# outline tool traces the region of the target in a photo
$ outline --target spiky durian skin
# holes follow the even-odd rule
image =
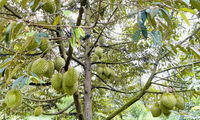
[[[99,58],[100,60],[103,56],[103,49],[99,47],[98,46],[95,50],[95,54],[99,56]]]
[[[51,84],[53,88],[57,91],[60,91],[62,87],[62,74],[60,73],[55,73],[51,78]]]
[[[27,74],[30,75],[31,75],[31,69],[33,62],[30,62],[27,67]]]
[[[62,87],[65,93],[69,94],[67,95],[72,95],[77,91],[78,87],[78,81],[75,82],[73,86],[70,87],[66,85],[66,81],[63,80],[62,85]]]
[[[98,75],[102,75],[103,73],[103,68],[102,67],[98,67],[97,69],[97,73]]]
[[[34,61],[31,68],[31,72],[32,72],[38,75],[45,74],[43,73],[47,72],[48,68],[48,64],[46,60],[43,58],[38,58],[38,59]]]
[[[43,5],[43,9],[47,12],[51,14],[55,12],[56,8],[56,6],[54,2],[55,1],[50,0],[46,0],[48,1]]]
[[[163,105],[170,109],[172,109],[176,104],[177,103],[176,100],[175,96],[170,93],[166,93],[162,95],[161,101]]]
[[[154,104],[151,108],[151,112],[153,117],[159,117],[160,116],[162,112],[160,108],[159,109],[159,104],[158,103]]]
[[[161,101],[159,104],[159,108],[161,109],[162,113],[169,113],[170,111],[169,112],[170,109],[163,105]]]
[[[55,68],[58,72],[59,71],[61,67],[65,66],[65,64],[66,64],[64,59],[62,57],[58,56],[59,57],[56,57],[54,62]]]
[[[34,116],[36,116],[36,117],[41,115],[43,110],[42,107],[37,107],[34,112]]]
[[[181,96],[177,95],[175,95],[176,100],[177,102],[176,107],[180,109],[184,110],[184,100]]]
[[[110,74],[110,68],[106,67],[104,67],[103,73],[104,73],[107,78]]]
[[[116,73],[115,72],[113,69],[110,69],[110,76],[109,74],[108,78],[114,77]]]
[[[65,84],[70,87],[71,86],[75,85],[73,84],[77,82],[75,81],[78,81],[78,73],[76,69],[72,67],[70,68],[69,68],[67,72],[64,73],[63,77],[63,81],[65,81]]]
[[[41,41],[40,47],[39,47],[42,52],[47,53],[49,52],[51,47],[51,43],[50,43],[49,39],[45,38],[44,37]]]
[[[97,62],[99,58],[98,55],[94,54],[92,56],[92,62]]]
[[[48,78],[51,78],[54,73],[55,68],[54,63],[53,61],[49,60],[47,61],[48,65],[48,69],[43,75]]]
[[[12,108],[15,108],[21,105],[22,101],[22,95],[20,91],[18,90],[9,90],[6,95],[5,97],[5,101],[8,106]]]

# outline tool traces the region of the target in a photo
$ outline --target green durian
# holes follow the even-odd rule
[[[47,12],[51,14],[55,12],[56,8],[56,6],[53,0],[47,0],[45,4],[43,5],[43,9]]]
[[[159,109],[159,104],[158,103],[154,104],[151,108],[151,113],[153,117],[159,117],[160,116],[162,112],[160,108]]]
[[[8,106],[12,108],[15,108],[21,105],[22,101],[22,95],[20,91],[18,90],[9,90],[6,95],[5,97],[5,101]]]
[[[163,105],[170,109],[171,109],[175,106],[177,102],[175,96],[170,93],[166,93],[162,95],[161,101]]]
[[[162,113],[167,117],[169,117],[170,116],[171,112],[167,113]]]
[[[68,87],[69,85],[69,87],[74,85],[78,80],[78,73],[76,69],[72,67],[70,68],[69,68],[67,72],[65,72],[63,76],[63,80]]]
[[[60,73],[55,73],[51,78],[51,84],[53,88],[57,91],[60,91],[62,87],[62,74]]]
[[[98,67],[97,69],[97,73],[98,75],[102,75],[103,73],[103,68],[102,67]]]
[[[59,73],[60,68],[64,66],[66,65],[64,64],[66,64],[64,59],[62,57],[58,56],[59,57],[56,57],[54,62],[55,68]]]
[[[184,100],[181,96],[177,95],[175,95],[175,96],[177,103],[175,106],[180,109],[184,110]]]
[[[53,61],[49,60],[47,61],[48,65],[48,69],[43,75],[48,78],[51,78],[54,73],[55,68],[54,63]]]
[[[65,93],[69,94],[67,95],[72,95],[77,91],[78,87],[78,81],[75,82],[73,86],[70,86],[70,87],[66,85],[66,81],[63,80],[62,85],[62,87]]]
[[[103,73],[104,73],[107,78],[110,74],[110,68],[106,67],[104,67]]]
[[[40,46],[41,47],[39,47],[42,52],[48,53],[49,52],[51,48],[51,44],[49,40],[50,39],[44,38],[41,40]]]
[[[36,117],[41,115],[43,110],[42,107],[37,107],[34,112],[34,116],[36,116]]]
[[[103,56],[103,49],[99,47],[98,46],[95,50],[95,54],[99,56],[99,58],[100,60]]]
[[[163,105],[162,102],[159,102],[159,108],[161,109],[162,113],[169,113],[170,111],[169,112],[170,109]]]
[[[105,94],[105,90],[103,89],[99,89],[99,93],[100,95],[104,95]]]
[[[97,62],[99,60],[99,56],[95,54],[93,54],[92,57],[91,61],[92,59],[92,63],[95,62]]]
[[[46,71],[47,73],[48,67],[49,66],[47,61],[43,58],[38,58],[38,59],[34,61],[31,67],[31,72],[32,72],[38,75],[44,74]]]

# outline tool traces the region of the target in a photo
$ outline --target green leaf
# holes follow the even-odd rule
[[[70,16],[71,12],[72,11],[67,10],[67,11],[64,10],[62,11],[65,16],[68,17]]]
[[[10,61],[2,63],[0,66],[0,70],[1,69],[5,67],[12,62],[12,58]]]
[[[142,31],[143,36],[147,39],[147,30],[143,30]],[[146,27],[144,28],[146,29]]]
[[[190,46],[189,48],[193,51],[194,55],[199,59],[200,59],[200,52],[193,47]]]
[[[58,15],[55,19],[53,25],[55,25],[59,24],[61,19],[61,15]]]
[[[175,46],[171,44],[170,45],[174,53],[177,54],[177,51]]]
[[[38,44],[40,44],[40,43],[43,37],[44,39],[46,36],[46,34],[41,32],[40,33],[36,33],[35,37],[37,37],[35,39]]]
[[[134,34],[132,38],[134,42],[140,37],[141,30],[137,30]]]
[[[154,20],[154,16],[152,19],[151,16],[148,12],[148,20],[154,28],[155,30],[156,28],[156,21]]]
[[[80,39],[80,34],[79,29],[75,29],[75,33],[76,39],[80,40],[78,39]]]
[[[180,45],[177,45],[178,48],[186,54],[188,53],[186,49]]]
[[[10,80],[15,74],[15,72],[16,74],[19,68],[20,68],[22,64],[18,64],[18,66],[17,64],[9,75],[6,81],[6,86],[7,84]]]
[[[20,89],[24,86],[26,82],[29,78],[30,77],[25,77],[21,82],[19,88],[20,86]]]
[[[25,8],[25,6],[28,0],[22,0],[20,4],[22,5],[22,8]]]
[[[200,1],[198,0],[190,0],[191,5],[195,8],[200,12],[200,6],[199,8],[200,4]]]
[[[72,37],[70,40],[70,44],[73,49],[75,47],[76,41],[75,37]]]
[[[10,36],[10,32],[12,24],[10,23],[6,30],[5,40],[7,44],[10,39],[9,36]]]
[[[7,0],[0,0],[0,10],[3,6],[4,5],[7,3]]]
[[[170,31],[169,27],[167,26],[158,19],[157,18],[158,21],[162,26],[163,27],[169,31]]]
[[[194,16],[196,13],[196,11],[192,9],[185,8],[181,8],[178,10],[189,12],[193,14]]]
[[[184,14],[185,13],[180,12],[181,17],[183,18],[188,25],[189,27],[190,25],[189,20],[187,18]]]
[[[169,15],[167,11],[168,10],[162,9],[161,10],[163,17],[167,22],[170,27],[172,25],[170,16]]]
[[[191,110],[196,109],[200,109],[200,106],[194,106],[196,107],[192,107]]]
[[[31,5],[31,9],[34,13],[40,6],[41,0],[34,0],[34,3],[32,7]]]
[[[83,37],[85,37],[85,34],[82,28],[80,27],[78,27],[79,31],[80,31],[80,35]]]
[[[147,13],[144,9],[144,11],[138,13],[139,18],[141,19],[144,24],[147,18]]]
[[[18,34],[22,31],[25,26],[24,27],[23,23],[20,23],[16,25],[13,31],[13,37],[11,38],[15,39]]]
[[[152,32],[154,31],[151,32],[153,36],[153,41],[155,45],[160,44],[158,45],[162,46],[161,38],[161,34],[160,31]]]
[[[0,33],[3,33],[1,32],[3,31],[6,21],[7,23],[7,19],[1,19],[0,24]],[[0,39],[2,39],[2,34],[1,34],[0,35]]]
[[[110,0],[110,4],[111,3],[115,3],[115,0]],[[114,4],[111,4],[110,7],[113,11],[113,8]]]
[[[19,83],[23,80],[24,76],[21,76],[17,78],[12,85],[11,89],[13,90],[18,84]]]
[[[151,16],[152,19],[158,12],[159,10],[159,7],[157,6],[151,6],[149,10],[149,12]]]

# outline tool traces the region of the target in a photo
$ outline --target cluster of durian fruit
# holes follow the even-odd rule
[[[110,67],[104,66],[106,67],[98,67],[97,70],[97,74],[103,79],[110,78],[115,76],[115,71],[114,70],[109,68]],[[99,60],[100,58],[100,61],[103,56],[103,49],[99,47],[98,46],[95,50],[94,54],[92,56],[92,62],[95,62]]]
[[[174,106],[175,107],[179,109],[184,110],[184,100],[181,96],[176,94],[177,95],[174,95],[170,93],[166,93],[164,94],[163,94],[159,103],[155,103],[151,108],[150,110],[152,114],[153,117],[159,117],[161,114],[162,113],[167,117],[169,117],[171,113],[170,109],[171,110],[173,110]]]
[[[62,93],[63,92],[64,92],[70,95],[73,95],[74,93],[78,88],[78,73],[76,69],[72,67],[68,69],[69,70],[62,75],[60,72],[60,71],[65,65],[65,61],[62,57],[58,56],[59,57],[55,57],[55,61],[54,62],[50,60],[46,60],[43,58],[39,58],[36,60],[30,63],[29,64],[27,68],[27,72],[30,76],[32,71],[34,73],[39,77],[43,75],[44,76],[48,78],[50,78],[52,87],[57,91]],[[55,73],[54,72],[55,70],[59,71]]]

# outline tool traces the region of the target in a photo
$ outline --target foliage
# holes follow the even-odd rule
[[[190,113],[192,97],[197,97],[199,94],[200,81],[199,66],[200,53],[199,48],[200,36],[200,24],[199,20],[200,14],[199,8],[200,4],[199,0],[141,0],[135,1],[123,0],[87,0],[70,0],[66,1],[56,0],[0,0],[0,77],[1,119],[10,119],[14,116],[22,119],[32,115],[36,107],[41,106],[44,110],[41,116],[49,116],[54,115],[52,119],[59,119],[65,117],[68,119],[84,119],[88,120],[95,119],[121,119],[128,113],[124,111],[131,106],[131,115],[138,119],[139,108],[137,101],[142,100],[146,108],[159,101],[162,95],[169,86],[169,92],[174,92],[182,95],[185,101],[185,111],[172,111],[175,115],[187,117]],[[78,82],[78,90],[73,94],[73,98],[62,90],[58,91],[54,90],[51,86],[50,78],[46,77],[42,74],[37,74],[37,69],[48,67],[47,65],[43,64],[36,67],[35,74],[32,70],[28,69],[28,65],[39,58],[54,61],[57,56],[62,57],[65,63],[59,66],[59,70],[53,72],[63,74],[68,71],[68,68],[73,67],[77,70],[79,75]],[[19,90],[22,92],[23,102],[17,109],[10,109],[4,102],[6,93],[12,89]],[[108,68],[115,71],[111,74],[107,74],[97,75],[97,67]],[[91,60],[96,48],[101,48],[99,58],[92,62]],[[146,112],[141,116],[145,117]],[[48,8],[46,5],[48,1]]]

